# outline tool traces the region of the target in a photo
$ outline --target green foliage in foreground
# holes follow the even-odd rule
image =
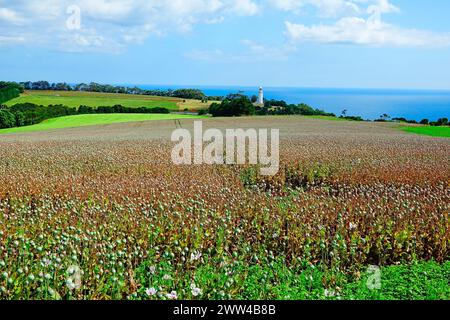
[[[434,126],[402,126],[401,128],[402,130],[407,132],[412,133],[423,135],[438,137],[450,137],[450,127],[446,126],[438,126],[440,127]]]
[[[49,119],[38,124],[30,126],[12,128],[0,130],[0,134],[9,133],[16,133],[29,132],[42,131],[67,128],[84,126],[103,125],[115,123],[130,122],[156,120],[170,120],[175,119],[196,118],[199,116],[186,115],[164,114],[86,114],[84,115],[78,115],[55,118]]]
[[[279,259],[269,264],[261,264],[247,265],[237,261],[228,264],[224,261],[221,267],[215,267],[211,264],[203,264],[199,262],[196,268],[185,270],[182,274],[167,260],[155,265],[144,263],[136,272],[136,281],[141,285],[135,294],[130,295],[128,299],[169,299],[175,292],[178,299],[247,299],[256,300],[260,299],[305,300],[311,299],[402,300],[437,300],[450,298],[450,261],[441,265],[434,262],[425,262],[409,265],[391,266],[380,268],[381,279],[377,288],[369,286],[373,283],[374,273],[368,269],[355,275],[349,275],[342,272],[338,273],[311,266],[302,269],[288,268],[283,260]],[[331,287],[325,285],[332,277],[336,284]]]
[[[367,274],[364,280],[347,284],[344,288],[344,297],[350,299],[363,299],[404,300],[437,300],[450,299],[450,261],[440,265],[434,262],[412,264],[411,266],[393,266],[382,268],[381,273],[381,290],[369,290],[366,285],[367,279]]]

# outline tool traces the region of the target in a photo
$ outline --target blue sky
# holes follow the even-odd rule
[[[70,0],[0,0],[0,79],[20,81],[45,79],[51,81],[178,85],[217,85],[379,88],[399,88],[450,89],[450,2],[446,0],[415,1],[407,0],[174,0]]]

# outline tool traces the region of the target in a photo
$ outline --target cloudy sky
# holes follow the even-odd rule
[[[244,85],[326,87],[426,88],[450,89],[450,2],[446,0],[413,1],[406,0],[40,0],[0,0],[0,79],[20,81],[45,79],[50,81],[185,85]]]

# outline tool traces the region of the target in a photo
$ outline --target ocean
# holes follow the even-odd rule
[[[383,114],[387,114],[392,117],[401,117],[419,121],[425,118],[433,120],[444,117],[450,118],[450,91],[428,90],[404,90],[382,89],[342,89],[320,88],[298,88],[264,87],[264,95],[266,99],[284,100],[289,103],[305,103],[313,107],[340,115],[345,108],[347,115],[353,115],[372,120],[379,118]],[[201,89],[207,96],[224,96],[230,93],[242,92],[247,95],[257,95],[258,87],[196,86],[138,85],[141,89],[161,89],[194,88]]]

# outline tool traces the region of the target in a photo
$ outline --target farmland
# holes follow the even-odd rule
[[[302,117],[244,117],[229,119],[203,119],[205,128],[281,128],[280,173],[270,178],[259,176],[257,167],[214,165],[174,166],[170,159],[171,148],[170,133],[178,127],[193,129],[193,119],[122,123],[99,126],[71,128],[61,131],[0,135],[0,297],[8,299],[359,299],[449,299],[450,253],[450,162],[450,145],[449,140],[411,134],[398,130],[397,124],[332,121]],[[368,265],[381,266],[381,288],[367,289]]]
[[[450,137],[450,127],[448,126],[434,126],[436,127],[430,126],[402,126],[401,128],[403,131],[412,133],[430,136],[441,137]]]
[[[92,107],[105,106],[122,105],[128,107],[150,107],[148,108],[159,107],[166,108],[172,111],[185,110],[183,109],[196,110],[209,107],[209,103],[202,103],[201,101],[168,97],[122,94],[100,93],[88,92],[66,91],[26,91],[19,97],[11,100],[6,103],[9,106],[19,103],[33,103],[39,105],[56,105],[61,104],[70,107],[78,108],[81,104]]]
[[[84,115],[77,115],[54,118],[49,119],[35,125],[5,129],[0,130],[0,134],[11,133],[31,132],[51,130],[69,128],[89,126],[100,125],[107,125],[115,123],[148,121],[161,120],[173,120],[191,118],[201,118],[200,116],[169,114],[86,114]]]

